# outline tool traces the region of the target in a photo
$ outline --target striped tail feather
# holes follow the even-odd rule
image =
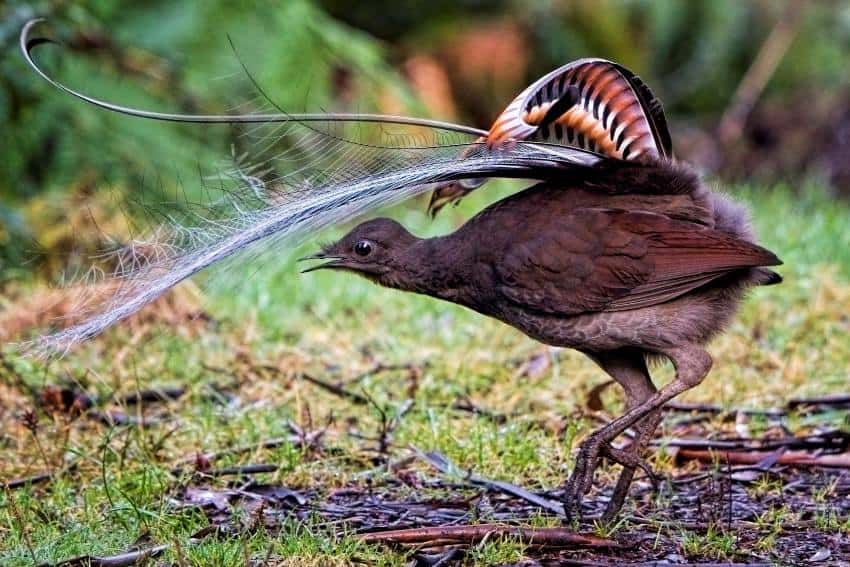
[[[517,140],[539,141],[584,149],[610,158],[635,161],[647,161],[672,157],[672,143],[661,103],[641,79],[621,65],[602,59],[581,59],[563,66],[542,77],[519,94],[494,121],[484,141],[492,148]],[[483,184],[486,180],[478,180],[474,183],[444,185],[435,189],[429,208],[434,215],[442,206],[457,200]]]

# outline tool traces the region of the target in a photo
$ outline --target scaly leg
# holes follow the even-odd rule
[[[658,390],[653,383],[646,364],[644,352],[637,350],[625,350],[612,353],[605,353],[595,357],[596,362],[624,388],[626,396],[626,410],[630,410],[651,397]],[[603,516],[604,521],[611,521],[617,516],[624,503],[637,468],[641,466],[648,470],[642,460],[643,451],[651,440],[662,417],[661,411],[656,411],[637,422],[635,426],[636,434],[635,439],[625,454],[608,449],[604,450],[611,459],[624,466]]]
[[[623,349],[615,351],[587,354],[624,389],[626,400],[626,409],[630,410],[646,400],[657,391],[648,372],[643,351],[636,349]],[[604,446],[605,456],[622,465],[623,469],[611,499],[606,509],[605,518],[613,517],[623,504],[636,469],[641,464],[640,459],[642,442],[645,435],[643,431],[655,425],[647,422],[653,417],[649,416],[636,424],[638,435],[631,447],[625,450],[616,450],[608,445]],[[593,475],[599,460],[588,474]]]
[[[636,424],[636,436],[630,449],[629,456],[634,460],[630,463],[625,461],[621,462],[623,469],[602,518],[606,522],[610,522],[616,518],[624,503],[637,468],[641,466],[643,453],[652,439],[657,428],[663,417],[662,410],[656,410]],[[650,470],[645,469],[649,475]]]
[[[637,403],[623,415],[590,435],[582,445],[577,458],[573,474],[568,481],[564,497],[565,511],[568,519],[580,514],[581,500],[591,487],[594,471],[605,445],[611,442],[628,428],[654,413],[660,413],[660,409],[664,404],[685,391],[699,385],[708,373],[712,364],[712,359],[702,346],[692,345],[663,352],[672,361],[676,371],[675,379],[641,402]]]

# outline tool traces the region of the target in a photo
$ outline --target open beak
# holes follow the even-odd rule
[[[296,261],[325,260],[330,260],[327,262],[316,265],[303,270],[299,273],[305,273],[322,269],[338,267],[339,266],[344,265],[344,258],[341,256],[333,255],[329,255],[323,252],[319,252],[314,254],[300,258]]]

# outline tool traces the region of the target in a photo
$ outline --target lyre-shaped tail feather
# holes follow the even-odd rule
[[[624,67],[602,59],[582,59],[566,65],[544,76],[516,97],[495,121],[487,136],[487,143],[492,146],[511,140],[539,140],[582,148],[610,157],[627,160],[668,157],[672,152],[669,133],[660,103],[641,80]]]
[[[621,65],[602,59],[582,59],[570,63],[545,75],[520,93],[495,120],[484,140],[492,147],[519,140],[534,140],[584,149],[611,158],[633,161],[640,161],[672,157],[672,143],[661,103],[639,77]],[[473,183],[451,184],[435,189],[429,206],[433,215],[443,206],[460,198],[484,183],[483,179]]]

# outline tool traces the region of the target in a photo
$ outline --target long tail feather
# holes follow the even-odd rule
[[[28,37],[36,21],[31,21],[21,33],[21,49],[34,70],[56,88],[89,103],[108,110],[145,118],[197,122],[239,122],[255,124],[243,136],[248,139],[254,163],[244,164],[244,154],[234,151],[232,169],[215,178],[214,195],[204,193],[185,218],[176,218],[180,211],[169,201],[161,210],[144,209],[155,220],[148,234],[135,238],[115,255],[115,267],[106,298],[95,298],[95,305],[84,310],[88,317],[59,332],[39,338],[28,346],[42,353],[61,353],[101,332],[144,307],[179,283],[209,267],[230,258],[261,254],[263,250],[282,250],[281,245],[294,246],[317,231],[338,223],[349,221],[370,210],[400,202],[430,189],[433,184],[493,177],[506,177],[551,180],[580,168],[594,166],[605,158],[589,151],[537,142],[520,142],[509,147],[492,149],[479,140],[482,132],[462,126],[424,120],[379,115],[255,114],[234,116],[176,115],[143,111],[101,101],[69,89],[43,72],[32,59],[32,49],[45,41]],[[331,123],[340,121],[387,122],[422,128],[431,133],[448,130],[451,136],[390,137],[377,144],[354,140],[302,123],[306,121]]]
[[[231,219],[227,222],[213,221],[221,236],[186,250],[177,249],[173,254],[160,256],[134,270],[121,274],[122,284],[98,314],[65,330],[40,338],[31,345],[35,350],[45,353],[64,352],[79,343],[94,337],[112,325],[136,312],[182,281],[212,265],[239,253],[250,252],[254,247],[271,243],[294,245],[302,238],[330,225],[352,219],[369,210],[396,203],[428,190],[433,183],[472,178],[486,177],[555,178],[572,168],[592,166],[596,160],[591,156],[579,156],[583,161],[569,161],[561,154],[528,143],[493,153],[481,144],[459,161],[456,155],[456,148],[442,149],[429,156],[416,155],[422,150],[411,150],[415,157],[409,163],[387,171],[343,184],[311,188],[300,192],[298,200],[291,200]]]
[[[92,97],[70,88],[51,77],[37,64],[33,56],[34,49],[42,45],[56,43],[52,40],[41,37],[30,37],[33,28],[45,19],[34,19],[27,22],[23,28],[20,37],[20,48],[27,63],[36,73],[53,86],[75,97],[95,106],[114,112],[137,117],[171,122],[245,124],[256,123],[260,124],[294,122],[359,122],[392,124],[417,126],[478,136],[486,135],[486,131],[468,126],[442,121],[391,115],[360,113],[291,113],[215,115],[203,115],[164,113],[127,107]]]

